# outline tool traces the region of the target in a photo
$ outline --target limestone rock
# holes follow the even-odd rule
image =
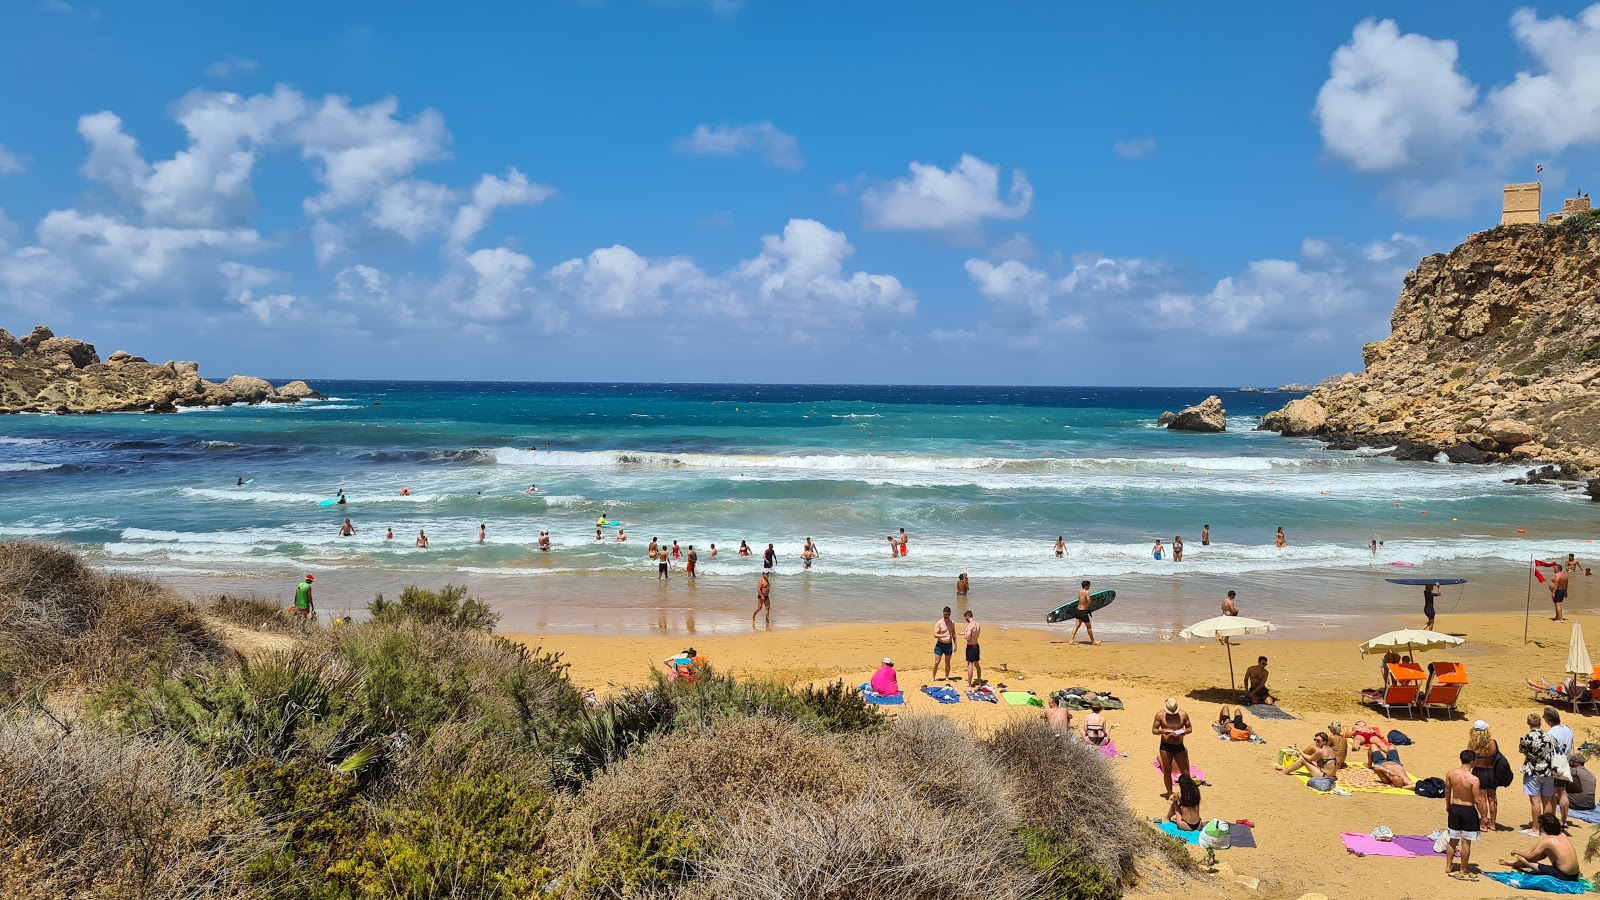
[[[130,354],[126,351],[122,350],[118,350],[105,360],[108,365],[120,365],[126,363],[147,363],[148,359]]]
[[[277,390],[278,396],[297,399],[326,399],[325,396],[313,389],[302,380],[296,380],[280,386]]]
[[[42,355],[52,355],[65,357],[75,369],[101,362],[93,345],[70,338],[53,337],[42,341],[33,351]]]
[[[1260,428],[1264,430],[1275,431],[1287,436],[1313,435],[1319,433],[1326,426],[1328,419],[1327,410],[1315,400],[1307,397],[1294,400],[1281,409],[1264,416]]]
[[[43,342],[54,337],[53,331],[44,325],[37,325],[28,336],[20,340],[25,351],[31,352],[38,348]]]
[[[16,339],[10,332],[0,328],[0,354],[11,356],[17,356],[24,352],[24,348],[21,342]]]
[[[1172,430],[1200,432],[1221,432],[1226,430],[1226,413],[1219,398],[1213,394],[1197,405],[1184,409],[1169,420],[1166,427]]]
[[[1170,411],[1165,411],[1157,418],[1157,425],[1160,427],[1168,427],[1177,417],[1177,413]]]
[[[1535,433],[1531,427],[1524,423],[1505,419],[1490,422],[1482,427],[1483,432],[1496,441],[1509,447],[1514,447],[1528,443],[1534,439]]]

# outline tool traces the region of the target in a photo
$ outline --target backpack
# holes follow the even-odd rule
[[[1405,734],[1397,730],[1391,730],[1387,736],[1388,743],[1398,746],[1405,746],[1412,745],[1413,741]]]
[[[1508,759],[1497,749],[1494,756],[1493,765],[1494,782],[1497,787],[1509,787],[1514,782],[1514,774]]]
[[[1419,796],[1429,798],[1441,798],[1445,796],[1446,786],[1444,779],[1437,777],[1428,777],[1418,781],[1413,791]]]

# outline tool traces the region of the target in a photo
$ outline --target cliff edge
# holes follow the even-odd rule
[[[58,337],[42,324],[21,340],[0,328],[0,413],[42,412],[85,413],[128,411],[171,412],[180,407],[217,406],[238,403],[290,403],[321,396],[301,382],[293,382],[280,389],[259,378],[234,376],[219,384],[199,377],[197,362],[154,363],[120,350],[102,362],[93,345],[70,337]]]
[[[1408,274],[1391,319],[1391,336],[1363,347],[1365,372],[1332,380],[1265,417],[1260,428],[1291,436],[1312,436],[1342,447],[1395,445],[1397,456],[1428,459],[1441,452],[1456,462],[1544,461],[1558,465],[1571,477],[1600,475],[1600,210],[1570,217],[1558,225],[1513,225],[1475,234],[1449,253],[1426,257]]]

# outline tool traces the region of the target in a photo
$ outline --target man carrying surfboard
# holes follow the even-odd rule
[[[1077,602],[1077,608],[1074,614],[1076,620],[1073,631],[1069,638],[1069,644],[1074,643],[1080,626],[1087,626],[1089,642],[1092,646],[1101,643],[1093,637],[1091,617],[1091,608],[1092,602],[1090,593],[1091,581],[1084,580],[1078,593]]]

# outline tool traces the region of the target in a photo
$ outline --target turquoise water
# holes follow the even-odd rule
[[[964,571],[986,588],[1009,585],[1041,612],[1080,578],[1160,594],[1167,580],[1206,578],[1206,585],[1311,569],[1390,575],[1480,575],[1524,565],[1530,554],[1584,553],[1600,528],[1600,507],[1572,493],[1502,484],[1521,469],[1400,461],[1249,430],[1287,396],[1192,389],[617,385],[330,382],[314,385],[334,399],[297,405],[196,410],[173,415],[11,416],[0,421],[0,536],[66,540],[108,568],[164,576],[279,580],[311,570],[322,584],[481,579],[500,596],[549,595],[538,581],[567,575],[621,608],[659,606],[644,548],[652,536],[701,551],[703,591],[736,583],[742,597],[760,562],[730,555],[741,541],[778,550],[778,574],[805,578],[812,621],[921,618],[915,595]],[[1220,435],[1183,434],[1153,427],[1156,415],[1197,401],[1218,392],[1230,413],[1230,431]],[[595,540],[593,523],[600,516],[622,520],[630,541]],[[1153,560],[1151,543],[1185,539],[1185,561]],[[885,537],[903,527],[910,535],[909,556],[891,561]],[[803,576],[799,552],[808,536],[822,549],[815,567]],[[317,506],[341,488],[350,498],[344,507]],[[552,532],[553,550],[536,550],[539,532]],[[1068,542],[1067,560],[1053,558],[1057,535]],[[358,534],[340,538],[337,527],[348,516]],[[433,546],[419,551],[412,542],[424,528]],[[1199,531],[1209,522],[1214,543],[1203,548]],[[1281,551],[1271,541],[1280,526],[1289,540]]]

